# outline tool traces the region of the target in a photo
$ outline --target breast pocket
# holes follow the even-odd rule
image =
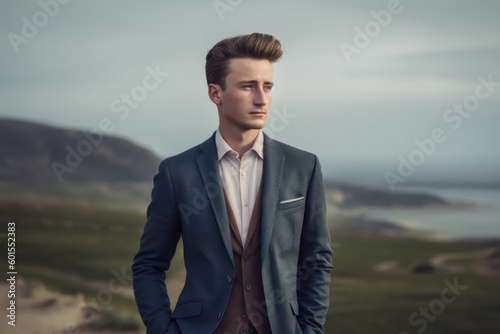
[[[281,201],[277,206],[276,217],[274,228],[281,241],[279,244],[282,249],[282,252],[292,254],[296,252],[299,246],[304,217],[305,205],[305,198],[302,197],[297,199]]]
[[[305,204],[305,197],[297,197],[295,198],[287,199],[280,201],[279,205],[278,206],[278,210],[285,210],[292,209],[298,207],[303,207]]]

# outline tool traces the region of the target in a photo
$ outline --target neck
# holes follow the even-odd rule
[[[237,131],[220,126],[219,125],[219,130],[222,136],[228,145],[235,151],[239,154],[240,160],[244,153],[248,151],[252,146],[259,133],[260,129],[251,129],[243,131]]]

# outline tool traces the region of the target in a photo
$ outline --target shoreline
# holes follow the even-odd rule
[[[451,210],[471,210],[488,207],[470,206],[459,205],[453,205],[445,207],[441,206],[436,206],[420,208],[391,208],[369,207],[343,208],[336,206],[328,205],[328,217],[329,225],[333,227],[383,235],[390,236],[415,238],[430,241],[488,243],[500,243],[500,235],[492,235],[490,234],[474,236],[466,235],[455,235],[434,229],[428,225],[419,222],[410,218],[404,219],[369,216],[379,212],[406,212],[437,212],[444,213]]]

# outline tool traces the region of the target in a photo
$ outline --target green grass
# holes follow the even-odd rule
[[[456,273],[440,269],[428,274],[413,274],[414,266],[429,263],[432,257],[442,253],[465,252],[485,249],[492,245],[461,242],[432,242],[407,238],[391,237],[341,230],[332,230],[335,268],[332,277],[330,305],[325,333],[355,334],[418,332],[422,325],[410,325],[408,318],[421,307],[428,307],[435,299],[440,300],[445,278],[452,283],[457,277],[459,284],[467,285],[467,289],[453,302],[445,305],[445,310],[432,321],[427,321],[427,334],[497,333],[500,323],[496,316],[500,313],[500,293],[499,276],[478,274],[470,268]],[[128,275],[133,257],[137,250],[145,219],[144,214],[130,213],[76,206],[23,204],[19,205],[8,205],[0,203],[0,221],[16,220],[16,235],[17,263],[19,276],[42,281],[51,289],[71,294],[83,293],[89,301],[97,296],[102,286],[106,286],[113,276],[112,269],[121,272],[123,267]],[[138,314],[132,297],[115,293],[111,302],[95,323],[89,324],[89,329],[132,329],[139,327]],[[178,252],[170,272],[175,276],[182,273],[182,252]],[[398,265],[385,273],[374,270],[377,264],[394,260]],[[1,261],[0,268],[5,270],[5,262]]]
[[[133,257],[137,249],[140,235],[145,218],[141,215],[133,213],[120,213],[112,211],[73,207],[52,207],[47,209],[39,208],[12,208],[8,214],[3,209],[0,218],[4,221],[11,219],[16,220],[17,250],[17,261],[22,265],[40,265],[82,276],[84,278],[105,280],[110,278],[112,269],[130,268]]]
[[[441,334],[446,333],[496,333],[500,324],[497,316],[500,312],[500,287],[498,283],[499,276],[478,275],[471,269],[455,273],[438,270],[429,274],[415,274],[411,272],[415,265],[426,263],[434,256],[443,253],[464,252],[484,249],[491,246],[474,243],[458,242],[433,242],[403,238],[366,235],[360,233],[334,230],[332,234],[335,244],[341,244],[334,251],[335,270],[332,279],[330,299],[330,309],[326,325],[326,333],[340,333],[344,334],[357,333],[369,334],[374,333],[420,333],[420,332]],[[446,287],[444,280],[453,283],[456,277],[459,284],[468,286],[451,304],[444,303],[445,309],[431,321],[427,319],[425,330],[421,315],[413,319],[418,323],[410,324],[409,317],[421,307],[439,306],[435,300],[441,300],[441,292]],[[386,272],[377,272],[374,268],[377,264],[388,261],[395,261],[399,263],[397,269]],[[449,293],[445,296],[451,297]]]

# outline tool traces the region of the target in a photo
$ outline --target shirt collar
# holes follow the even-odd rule
[[[231,148],[224,139],[221,134],[219,129],[217,129],[215,138],[218,157],[219,162],[228,152],[236,158],[239,154]],[[253,145],[250,150],[255,151],[260,158],[264,159],[263,149],[264,139],[263,132],[259,130],[259,133],[255,140]]]

